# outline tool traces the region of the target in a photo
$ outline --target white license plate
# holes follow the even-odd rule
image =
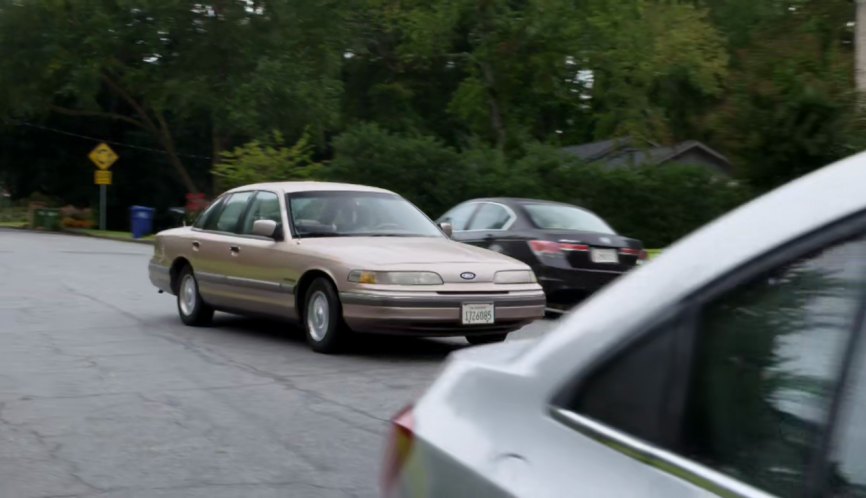
[[[618,252],[614,249],[603,249],[593,248],[591,251],[591,261],[595,263],[618,263]]]
[[[462,304],[462,325],[491,324],[495,323],[494,308],[494,304]]]

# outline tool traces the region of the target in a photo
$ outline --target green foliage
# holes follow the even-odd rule
[[[360,125],[335,139],[336,157],[327,170],[330,179],[372,185],[396,191],[418,205],[434,219],[454,205],[469,198],[503,196],[556,200],[575,204],[591,209],[609,221],[620,233],[640,239],[649,247],[663,247],[749,199],[750,190],[731,181],[717,177],[701,166],[675,165],[608,170],[598,165],[586,165],[552,147],[532,142],[512,158],[497,148],[477,142],[459,152],[428,136],[398,134],[386,131],[375,125]]]
[[[372,185],[394,190],[415,203],[428,213],[437,212],[464,198],[464,183],[461,178],[464,174],[457,151],[432,137],[421,135],[402,135],[390,132],[374,124],[360,124],[334,139],[335,158],[327,168],[327,176],[333,180]]]
[[[774,29],[765,31],[762,38],[740,52],[739,68],[733,76],[728,95],[709,123],[717,131],[716,140],[732,157],[742,178],[762,190],[770,189],[861,149],[864,144],[862,124],[857,121],[857,96],[852,87],[853,71],[850,45],[843,43],[846,38],[844,27],[845,13],[837,12],[841,7],[847,12],[850,6],[834,0],[821,5],[803,6],[796,16],[789,16]],[[837,26],[828,31],[827,25]]]
[[[253,140],[230,151],[222,152],[223,160],[215,165],[212,172],[217,181],[217,185],[220,190],[226,190],[239,186],[262,182],[316,179],[322,172],[323,166],[313,160],[313,148],[310,143],[309,135],[305,134],[293,145],[287,146],[281,133],[276,131],[262,140]]]

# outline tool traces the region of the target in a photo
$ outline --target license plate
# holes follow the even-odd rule
[[[591,251],[591,261],[595,263],[618,263],[618,255],[616,249],[603,249],[593,248]]]
[[[462,304],[462,325],[491,324],[495,323],[494,310],[494,304]]]

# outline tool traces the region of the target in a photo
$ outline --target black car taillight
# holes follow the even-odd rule
[[[584,244],[566,243],[553,241],[539,240],[532,240],[528,243],[535,256],[559,254],[566,252],[587,252],[591,249],[589,246]]]

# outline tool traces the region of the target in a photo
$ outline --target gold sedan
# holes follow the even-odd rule
[[[437,226],[414,205],[391,191],[355,185],[314,182],[286,182],[250,185],[233,189],[220,196],[191,226],[171,229],[158,233],[148,274],[155,287],[176,296],[180,318],[186,325],[208,325],[215,310],[244,314],[263,314],[297,321],[303,325],[309,345],[318,352],[334,352],[351,332],[394,333],[418,336],[465,336],[472,345],[504,340],[507,334],[544,315],[545,296],[532,271],[526,264],[493,252],[452,241],[448,224]]]

